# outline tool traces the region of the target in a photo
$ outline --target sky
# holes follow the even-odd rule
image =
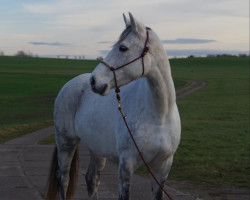
[[[249,54],[249,0],[35,0],[0,0],[0,51],[3,51],[5,55],[14,55],[20,50],[40,56],[83,56],[87,58],[95,58],[99,56],[105,56],[112,47],[125,27],[122,15],[131,12],[137,20],[155,31],[161,39],[167,53],[170,57],[191,55],[201,56],[209,54],[215,54],[226,53],[235,54],[244,53]]]

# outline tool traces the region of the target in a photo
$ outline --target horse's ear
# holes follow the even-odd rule
[[[143,26],[138,22],[137,21],[133,16],[131,13],[129,13],[130,19],[131,24],[132,28],[133,31],[138,34],[142,31],[143,31]]]
[[[126,14],[123,14],[124,21],[127,28],[130,24],[129,19],[124,15]]]

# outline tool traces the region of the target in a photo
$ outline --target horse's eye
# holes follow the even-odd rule
[[[124,52],[128,50],[128,48],[126,46],[122,45],[119,47],[119,51],[120,51]]]

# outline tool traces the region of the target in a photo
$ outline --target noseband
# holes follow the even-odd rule
[[[144,58],[147,53],[148,53],[149,49],[149,47],[147,45],[149,37],[149,33],[147,29],[146,32],[147,30],[146,34],[146,38],[143,50],[140,56],[139,56],[131,61],[124,64],[115,68],[107,63],[103,61],[99,61],[107,67],[113,72],[114,76],[114,78],[116,90],[120,90],[119,89],[117,82],[115,71],[120,69],[140,59],[142,60],[142,72],[141,76],[145,75],[144,74]]]
[[[107,63],[103,61],[99,61],[107,67],[113,72],[115,84],[116,89],[115,89],[117,101],[118,101],[118,109],[123,118],[125,124],[132,140],[142,160],[148,171],[156,182],[162,191],[167,195],[170,200],[172,200],[171,196],[170,196],[164,188],[164,185],[158,181],[148,164],[146,162],[133,136],[129,126],[126,119],[126,116],[123,111],[121,105],[120,89],[117,82],[116,75],[115,71],[124,67],[140,59],[142,60],[142,72],[141,76],[145,75],[144,74],[144,58],[148,52],[149,51],[149,47],[147,46],[149,37],[149,33],[148,31],[149,29],[147,27],[146,32],[146,38],[143,50],[141,54],[141,55],[129,62],[115,68]]]

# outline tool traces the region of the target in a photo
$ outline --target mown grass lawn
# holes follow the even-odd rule
[[[202,80],[208,83],[206,87],[184,98],[177,101],[182,123],[182,137],[180,145],[174,157],[174,163],[169,176],[169,180],[182,180],[189,181],[194,184],[207,183],[218,185],[228,185],[238,187],[250,187],[250,155],[249,120],[249,58],[195,58],[191,59],[171,59],[172,72],[175,79],[179,79]],[[141,167],[137,172],[142,175],[146,175],[147,171],[145,167]]]
[[[0,112],[0,144],[8,140],[19,136],[53,124],[53,106],[54,100],[61,87],[68,81],[79,74],[91,72],[98,63],[98,60],[83,60],[61,59],[37,58],[29,58],[15,57],[1,56],[0,59]],[[176,87],[180,87],[186,84],[186,82],[182,80],[175,80]]]
[[[170,179],[174,179],[189,180],[196,183],[207,182],[215,184],[224,184],[249,187],[250,173],[249,113],[249,58],[195,58],[193,59],[173,59],[170,61],[174,78],[184,78],[194,80],[204,80],[209,83],[206,87],[182,99],[177,101],[182,121],[182,139],[174,160],[173,168],[170,174]]]
[[[214,184],[228,184],[228,185],[249,187],[250,155],[249,150],[249,58],[195,58],[191,59],[171,59],[172,73],[175,80],[176,87],[182,87],[185,83],[184,79],[195,80],[203,80],[208,82],[207,86],[197,92],[177,101],[182,121],[182,139],[178,150],[175,156],[173,167],[168,178],[176,180],[188,180],[194,183],[199,183],[206,182]],[[53,124],[53,105],[54,99],[61,87],[70,79],[79,74],[89,72],[97,65],[98,61],[90,61],[58,59],[19,58],[15,57],[0,57],[0,90],[1,94],[0,99],[0,142],[3,142],[15,136],[29,132]]]
[[[89,72],[98,64],[98,61],[92,60],[81,60],[59,59],[33,58],[12,57],[4,56],[0,56],[0,111],[0,143],[2,143],[13,138],[53,124],[53,106],[54,100],[61,87],[70,79],[79,74]]]

